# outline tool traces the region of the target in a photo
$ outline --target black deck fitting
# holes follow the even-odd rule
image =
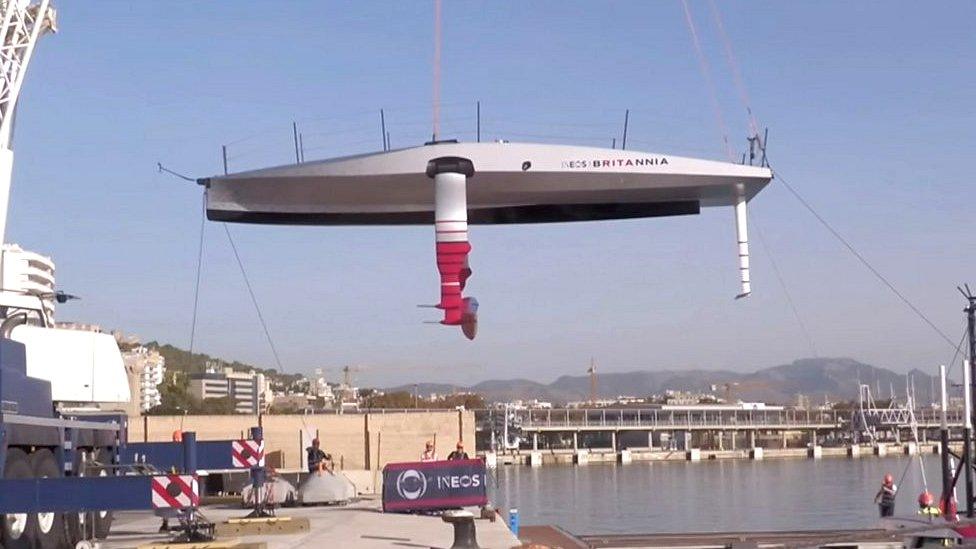
[[[431,178],[440,173],[459,173],[471,178],[475,171],[472,161],[466,158],[458,157],[439,157],[429,161],[426,168],[426,175]]]

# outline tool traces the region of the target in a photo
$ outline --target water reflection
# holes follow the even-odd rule
[[[533,468],[522,466],[500,467],[497,472],[497,487],[493,486],[493,499],[501,509],[519,508],[522,524],[554,524],[579,534],[813,529],[828,528],[867,528],[875,525],[878,511],[872,500],[885,473],[890,471],[897,480],[905,473],[896,504],[896,514],[913,514],[916,496],[922,491],[922,476],[918,458],[896,457],[880,458],[868,457],[860,459],[841,458],[751,461],[733,460],[700,462],[636,463],[626,465],[548,466]],[[939,493],[939,456],[925,456],[924,463],[930,492]]]

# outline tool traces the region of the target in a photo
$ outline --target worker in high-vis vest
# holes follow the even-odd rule
[[[925,516],[932,518],[940,516],[942,512],[935,504],[934,496],[926,490],[921,493],[918,498],[919,509],[918,513]]]
[[[894,514],[895,500],[897,489],[893,481],[893,476],[889,473],[884,476],[882,485],[875,497],[875,502],[879,507],[879,512],[881,517],[889,517]]]

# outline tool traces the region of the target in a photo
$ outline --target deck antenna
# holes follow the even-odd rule
[[[616,138],[612,138],[612,149],[615,149],[616,143]]]
[[[304,156],[304,152],[303,133],[299,131],[298,137],[299,145],[299,149],[300,163],[304,163],[305,161]]]
[[[223,170],[225,175],[229,174],[228,173],[227,145],[222,145],[222,156]]]
[[[385,122],[385,116],[384,109],[380,108],[381,125],[381,129],[383,141],[383,151],[388,151],[389,149],[386,127]]]
[[[754,165],[754,161],[757,155],[760,155],[760,167],[767,167],[766,154],[766,141],[768,137],[768,128],[765,128],[764,135],[762,138],[757,132],[746,138],[749,144],[749,165]]]
[[[625,109],[625,117],[623,129],[622,142],[622,146],[621,150],[626,150],[627,135],[628,131],[629,113],[629,109]]]
[[[477,122],[476,125],[476,129],[477,143],[481,141],[480,136],[481,138],[481,121],[480,100],[476,102],[476,118]]]
[[[295,153],[296,164],[300,162],[300,154],[298,137],[297,122],[293,121],[293,133]]]
[[[387,150],[390,150],[392,147],[390,138],[390,134],[387,130],[386,135]]]
[[[769,167],[767,160],[766,150],[769,130],[767,126],[764,131],[764,136],[762,140],[761,147],[762,156],[761,159],[761,167]]]
[[[440,130],[440,94],[441,64],[441,0],[435,0],[434,21],[434,51],[433,74],[433,109],[432,116],[433,134],[432,141],[436,143]]]

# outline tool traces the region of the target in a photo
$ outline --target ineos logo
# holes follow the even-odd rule
[[[396,489],[399,496],[404,499],[409,500],[417,500],[425,495],[427,488],[427,481],[426,476],[414,469],[403,470],[397,477],[396,482]]]

